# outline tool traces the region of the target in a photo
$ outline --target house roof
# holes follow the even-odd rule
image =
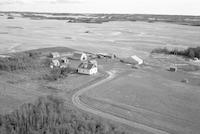
[[[90,63],[81,63],[78,68],[90,70],[91,69],[94,67],[94,64]]]

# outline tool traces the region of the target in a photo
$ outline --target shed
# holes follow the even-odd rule
[[[67,68],[69,66],[70,62],[68,58],[66,57],[62,57],[59,59],[60,63],[60,68]]]
[[[143,60],[137,56],[135,55],[131,56],[131,58],[135,60],[139,66],[140,65],[143,64]]]
[[[135,55],[127,58],[125,58],[120,60],[121,62],[134,65],[139,65],[143,64],[143,60],[137,56]]]
[[[53,58],[51,62],[50,67],[51,68],[57,67],[64,68],[68,67],[69,63],[69,59],[68,61],[67,57],[60,57],[56,58]]]
[[[60,57],[60,54],[57,52],[51,52],[50,55],[51,58],[56,58]]]
[[[109,53],[97,53],[97,57],[99,58],[106,57],[104,58],[115,59],[117,56],[115,54]]]
[[[177,66],[173,65],[171,65],[169,69],[169,71],[173,72],[177,72],[178,69]]]
[[[87,54],[82,52],[74,52],[72,58],[72,59],[76,60],[85,61],[88,59],[87,56]]]

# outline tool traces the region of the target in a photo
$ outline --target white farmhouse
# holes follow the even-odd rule
[[[78,68],[78,73],[90,75],[95,74],[98,72],[97,64],[96,64],[89,62],[83,62],[85,63],[81,63]]]
[[[74,52],[72,58],[72,59],[76,60],[85,61],[88,59],[87,56],[88,55],[82,52]]]

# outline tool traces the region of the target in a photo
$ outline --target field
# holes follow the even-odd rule
[[[176,47],[181,48],[198,46],[200,38],[200,27],[196,27],[181,25],[166,23],[129,22],[110,22],[101,24],[71,23],[66,23],[66,21],[60,20],[33,20],[25,18],[17,17],[13,20],[8,20],[4,17],[1,16],[0,37],[0,41],[1,53],[31,49],[44,47],[61,46],[69,47],[75,49],[88,51],[95,52],[111,52],[115,53],[120,56],[126,56],[136,54],[142,56],[148,56],[150,51],[155,48],[162,47]]]
[[[0,54],[12,52],[19,52],[27,50],[50,47],[68,47],[73,49],[96,53],[114,53],[119,57],[125,57],[133,55],[137,55],[145,60],[145,64],[138,69],[133,69],[130,65],[126,65],[117,61],[99,61],[101,70],[106,71],[112,71],[116,73],[115,78],[84,93],[80,98],[84,103],[94,108],[147,126],[168,132],[172,134],[199,134],[200,130],[200,94],[199,90],[200,84],[200,74],[199,63],[195,63],[188,61],[182,57],[164,55],[160,54],[149,54],[154,48],[161,48],[184,49],[188,47],[195,47],[199,46],[200,38],[200,27],[197,27],[160,22],[152,23],[136,21],[132,22],[128,21],[118,22],[118,21],[99,24],[73,23],[67,23],[63,20],[34,20],[26,18],[16,17],[12,20],[8,20],[5,16],[0,16],[1,25],[0,26]],[[39,81],[29,77],[31,72],[7,74],[7,72],[1,72],[0,77],[1,84],[0,101],[0,113],[11,111],[23,103],[34,100],[40,96],[45,96],[51,94],[56,94],[62,96],[71,104],[71,96],[82,87],[92,83],[102,76],[101,74],[95,76],[71,75],[65,79],[60,80],[53,82],[49,82]],[[167,70],[171,64],[179,64],[178,72],[170,72]],[[182,82],[186,79],[189,82]]]

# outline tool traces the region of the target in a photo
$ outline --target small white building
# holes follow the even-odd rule
[[[87,54],[82,52],[74,52],[72,58],[72,59],[76,60],[85,61],[88,59],[87,56]]]
[[[51,52],[50,55],[51,58],[56,58],[60,57],[60,54],[57,52]]]
[[[69,64],[69,60],[65,57],[60,57],[56,58],[53,58],[50,65],[50,68],[58,67],[63,68],[67,68]]]
[[[92,75],[97,73],[98,71],[97,64],[94,64],[90,62],[83,62],[85,63],[81,63],[78,68],[78,73],[83,74]]]
[[[51,68],[53,69],[55,67],[59,67],[60,66],[60,62],[58,58],[55,58],[51,60],[50,67]]]
[[[143,60],[137,56],[135,55],[131,56],[132,59],[136,61],[138,65],[139,65],[143,64]]]

